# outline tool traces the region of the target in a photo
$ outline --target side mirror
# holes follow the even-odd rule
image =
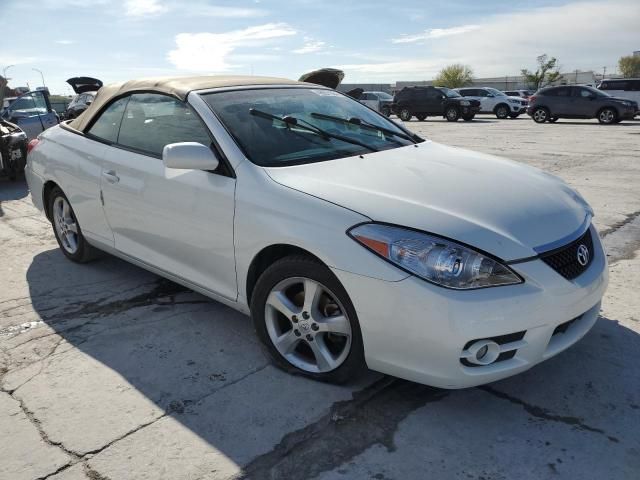
[[[200,143],[194,142],[180,142],[166,145],[163,149],[162,157],[164,165],[168,168],[179,169],[208,170],[216,170],[219,165],[219,161],[211,149]]]
[[[89,100],[85,102],[85,105],[89,106],[90,104],[91,106],[92,102],[93,101]]]

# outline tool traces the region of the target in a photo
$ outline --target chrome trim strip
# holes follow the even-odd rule
[[[558,240],[542,245],[533,248],[534,251],[539,255],[546,253],[565,246],[576,240],[582,236],[588,229],[591,223],[591,215],[587,214],[583,223],[577,230],[570,234]]]

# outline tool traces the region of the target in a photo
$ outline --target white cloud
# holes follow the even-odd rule
[[[326,46],[326,42],[314,40],[308,37],[305,37],[303,46],[297,49],[293,50],[293,53],[300,54],[315,53],[320,51]]]
[[[70,45],[76,42],[72,41],[74,40],[65,39],[61,39],[55,41],[56,44],[65,45]]]
[[[479,25],[470,24],[447,28],[438,28],[425,30],[424,32],[412,35],[404,34],[397,38],[391,39],[392,43],[412,43],[432,39],[436,39],[449,36],[467,33],[479,29]]]
[[[638,19],[640,15],[640,3],[636,0],[610,0],[606,2],[576,1],[560,6],[534,8],[513,13],[507,13],[475,18],[473,23],[478,27],[456,35],[444,35],[440,32],[426,31],[417,41],[411,38],[419,35],[398,37],[409,41],[397,42],[396,58],[342,66],[349,82],[373,79],[380,81],[417,80],[430,80],[446,65],[454,63],[470,64],[477,77],[508,76],[518,75],[522,68],[535,68],[535,58],[543,53],[557,57],[564,71],[572,71],[576,69],[601,71],[606,64],[608,71],[614,71],[619,57],[638,49]],[[426,33],[432,35],[427,45],[417,50],[413,42],[423,40]],[[536,34],[522,33],[525,25],[536,25],[540,28]],[[605,39],[600,33],[602,25],[616,26],[609,29]]]
[[[167,58],[177,69],[200,72],[220,72],[227,71],[238,66],[230,63],[229,57],[238,47],[251,47],[262,46],[270,41],[280,38],[295,35],[296,31],[286,23],[270,23],[222,33],[181,33],[175,36],[176,48],[168,52]]]
[[[124,0],[125,16],[139,17],[164,13],[169,10],[166,5],[160,4],[158,0]]]
[[[250,18],[264,16],[268,14],[268,12],[264,10],[255,8],[250,8],[234,7],[210,5],[206,4],[198,5],[190,5],[189,11],[193,13],[193,16],[206,16],[222,18]]]

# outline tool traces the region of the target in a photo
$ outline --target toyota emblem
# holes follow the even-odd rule
[[[577,260],[579,264],[583,267],[584,267],[588,264],[590,255],[589,250],[584,244],[582,244],[578,247],[577,252]]]

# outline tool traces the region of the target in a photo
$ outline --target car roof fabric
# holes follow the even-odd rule
[[[194,76],[190,77],[163,77],[140,79],[103,86],[97,93],[94,100],[84,113],[79,116],[67,125],[82,132],[105,105],[115,98],[129,93],[140,92],[156,92],[170,95],[185,101],[189,93],[193,91],[213,88],[243,86],[276,85],[303,85],[303,83],[280,78],[253,76]]]

